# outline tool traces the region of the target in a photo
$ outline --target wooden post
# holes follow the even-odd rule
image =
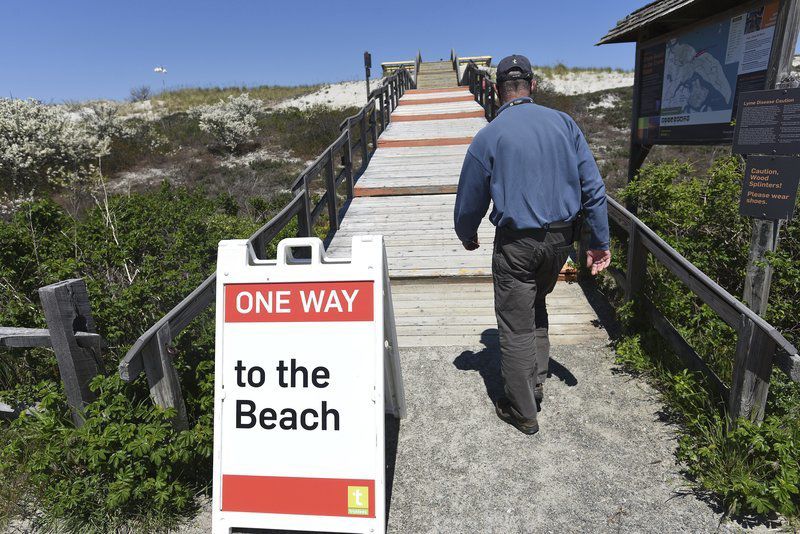
[[[383,93],[381,92],[378,96],[379,105],[380,109],[380,132],[382,133],[385,129],[385,123],[384,102]]]
[[[375,106],[373,104],[372,110],[370,114],[370,128],[372,143],[372,147],[370,155],[377,149],[377,140],[378,136],[376,115],[377,115]]]
[[[775,342],[753,323],[751,319],[742,314],[740,320],[733,372],[733,377],[729,401],[729,416],[731,424],[741,416],[759,424],[763,420],[767,398],[772,368],[772,356],[775,351]]]
[[[354,194],[354,184],[352,162],[352,152],[350,143],[352,130],[349,127],[347,131],[348,138],[348,142],[344,145],[344,149],[342,155],[342,163],[344,167],[345,179],[347,186],[347,194],[348,200],[353,198]]]
[[[489,115],[488,121],[492,121],[495,117],[496,109],[495,93],[494,88],[491,81],[491,79],[487,74],[487,89],[488,101],[487,112]]]
[[[751,245],[746,274],[743,300],[753,311],[763,316],[766,311],[772,274],[772,267],[765,259],[765,255],[777,249],[779,238],[780,223],[776,221],[754,219],[752,224]],[[784,87],[784,80],[792,73],[792,63],[800,22],[800,7],[797,0],[781,0],[767,74],[766,89]]]
[[[313,229],[311,221],[311,211],[309,185],[308,180],[308,176],[304,174],[301,184],[292,192],[296,194],[296,191],[301,188],[303,189],[303,199],[302,206],[298,214],[298,226],[297,237],[311,237]]]
[[[760,219],[754,219],[752,223],[751,245],[747,264],[743,298],[746,305],[763,317],[767,309],[770,288],[773,269],[771,265],[766,259],[766,255],[777,250],[779,235],[780,222]]]
[[[95,333],[95,324],[92,315],[86,285],[82,279],[71,279],[43,287],[38,290],[47,323],[51,341],[57,360],[60,374],[65,390],[67,401],[71,408],[73,421],[77,427],[83,424],[83,410],[87,404],[94,400],[95,396],[89,388],[89,382],[102,371],[101,350],[99,340],[96,347],[80,348],[75,336],[75,332],[86,332]]]
[[[627,285],[625,289],[627,300],[635,299],[641,293],[646,279],[647,261],[648,252],[641,239],[641,235],[636,224],[632,220],[629,230],[628,250],[626,271]]]
[[[637,116],[639,112],[640,81],[641,46],[637,41],[635,53],[635,65],[634,72],[635,74],[632,97],[632,111],[630,123],[629,163],[627,174],[627,184],[632,181],[643,164],[652,146],[641,143],[638,138],[638,133]],[[625,207],[634,214],[636,214],[636,206],[630,201],[626,201]]]
[[[334,155],[332,151],[328,151],[328,159],[325,172],[326,174],[326,178],[328,201],[329,225],[329,231],[333,231],[337,230],[339,226],[336,187],[336,178],[334,162]]]
[[[165,409],[174,408],[177,412],[173,420],[173,425],[180,430],[188,428],[188,421],[180,384],[172,359],[169,346],[172,340],[169,323],[165,323],[158,331],[156,335],[144,349],[142,353],[142,358],[151,396],[155,404]]]
[[[359,171],[359,175],[366,171],[369,159],[369,156],[367,142],[367,136],[368,132],[367,125],[367,119],[365,110],[362,110],[360,121],[360,146],[362,158],[361,166]]]
[[[367,101],[369,101],[370,96],[370,79],[371,59],[371,55],[368,51],[364,51],[364,55],[365,73]]]
[[[761,331],[752,325],[752,321],[743,319],[739,333],[730,402],[730,416],[734,421],[739,417],[745,417],[759,423],[763,418],[768,391],[775,346]],[[744,287],[743,299],[746,305],[762,317],[767,311],[772,274],[772,267],[764,256],[778,248],[780,221],[754,219],[752,225],[751,244]],[[797,0],[781,0],[768,67],[766,89],[781,88],[792,72],[792,63],[800,22],[800,7]]]

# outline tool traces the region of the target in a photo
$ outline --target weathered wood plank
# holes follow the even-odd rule
[[[456,113],[473,113],[477,112],[484,113],[484,110],[476,102],[458,102],[458,103],[435,105],[421,106],[406,106],[398,109],[393,115],[393,120],[396,121],[401,117],[412,117]],[[470,117],[460,117],[463,118],[472,118]],[[481,115],[478,118],[485,116]]]
[[[412,95],[423,95],[440,93],[445,92],[469,92],[469,89],[466,87],[461,87],[457,88],[449,88],[427,89],[408,89],[405,94],[403,98],[406,98]]]
[[[482,118],[470,118],[468,119],[433,120],[413,122],[392,122],[382,134],[379,140],[380,147],[380,141],[397,140],[415,140],[445,138],[460,138],[473,136],[488,123]]]
[[[412,106],[431,104],[436,104],[456,102],[466,102],[473,101],[474,97],[470,94],[464,94],[459,92],[458,94],[451,96],[441,96],[426,98],[410,98],[406,100],[401,99],[397,106]]]
[[[453,316],[445,315],[432,315],[423,309],[419,315],[406,315],[398,314],[396,321],[398,327],[403,326],[423,327],[430,326],[454,327],[481,325],[496,325],[496,318],[494,314],[485,314],[477,315],[477,311],[472,316],[460,315]],[[562,312],[549,315],[549,325],[589,325],[597,318],[595,314],[590,312],[584,313],[572,313],[566,314]]]
[[[441,113],[430,113],[415,115],[408,114],[402,115],[396,115],[393,120],[396,122],[411,122],[420,121],[443,120],[459,119],[482,118],[485,112],[481,110],[471,111]]]
[[[48,329],[9,327],[0,327],[0,347],[17,348],[52,347],[50,334]],[[87,332],[76,332],[75,336],[78,346],[82,348],[91,348],[103,345],[103,341],[99,334]]]
[[[172,361],[169,345],[172,341],[169,322],[165,322],[148,344],[144,348],[142,358],[151,396],[155,404],[165,409],[175,409],[176,414],[173,418],[173,425],[180,430],[188,427],[188,419],[177,372]]]
[[[38,290],[47,323],[51,341],[56,357],[67,400],[72,412],[72,417],[76,426],[81,426],[84,420],[82,412],[86,405],[94,400],[95,396],[89,387],[89,382],[103,370],[100,343],[91,348],[81,348],[74,333],[80,331],[95,333],[95,325],[90,306],[88,293],[85,282],[80,279],[71,279],[43,287]]]
[[[435,318],[445,320],[461,316],[486,318],[495,319],[493,308],[493,297],[489,295],[486,299],[486,308],[477,310],[473,308],[463,307],[450,307],[440,308],[423,305],[415,307],[399,307],[395,309],[396,317],[416,317]],[[573,316],[587,315],[593,317],[587,321],[596,320],[596,316],[590,307],[568,302],[562,305],[551,301],[548,305],[550,315],[561,322],[569,322]]]
[[[429,100],[432,98],[440,98],[461,97],[468,96],[473,98],[467,87],[455,87],[451,88],[442,88],[434,90],[408,90],[400,100],[401,101],[410,101]]]
[[[452,335],[418,336],[411,335],[405,336],[398,336],[398,342],[400,347],[428,347],[439,346],[472,347],[480,346],[482,343],[481,339],[488,339],[493,340],[492,343],[497,343],[498,336],[496,329],[483,331],[480,336],[470,335]],[[589,344],[595,344],[601,341],[596,333],[589,333],[587,334],[551,334],[550,339],[552,345],[567,346]]]

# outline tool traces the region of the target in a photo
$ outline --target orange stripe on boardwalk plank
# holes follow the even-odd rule
[[[392,196],[424,195],[441,194],[452,194],[457,192],[457,185],[432,185],[428,186],[408,186],[386,187],[355,187],[354,196],[359,197]]]
[[[420,139],[381,140],[378,140],[378,148],[384,148],[416,147],[435,146],[464,145],[470,144],[473,138],[471,137],[460,137],[458,138],[442,138]]]
[[[430,94],[448,92],[454,92],[458,91],[469,92],[469,89],[466,87],[455,87],[453,88],[448,88],[426,89],[416,89],[406,90],[404,94]]]
[[[486,115],[483,111],[477,110],[479,111],[467,112],[459,112],[435,114],[413,115],[392,115],[392,122],[424,121],[431,120],[459,119],[466,118],[481,118]]]
[[[464,102],[473,101],[474,97],[468,93],[463,96],[444,97],[436,98],[399,100],[398,104],[399,106],[406,105],[437,104],[438,103]]]

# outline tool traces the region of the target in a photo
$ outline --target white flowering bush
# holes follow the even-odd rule
[[[231,95],[225,100],[221,100],[216,104],[195,107],[189,112],[198,119],[200,129],[212,135],[216,141],[232,152],[247,142],[251,142],[258,131],[257,120],[257,114],[262,110],[260,101],[251,99],[247,93],[243,93],[238,96]]]
[[[60,106],[46,105],[33,99],[25,100],[0,98],[0,184],[2,190],[13,194],[31,191],[46,185],[64,185],[69,182],[82,180],[95,173],[95,162],[109,153],[109,136],[118,127],[110,125],[117,120],[114,113],[106,109],[91,112],[92,119],[81,114],[77,117]]]

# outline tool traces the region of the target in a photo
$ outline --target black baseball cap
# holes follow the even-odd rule
[[[498,64],[496,71],[496,81],[499,83],[510,80],[519,79],[531,80],[533,75],[530,62],[527,57],[515,54],[504,58]]]

